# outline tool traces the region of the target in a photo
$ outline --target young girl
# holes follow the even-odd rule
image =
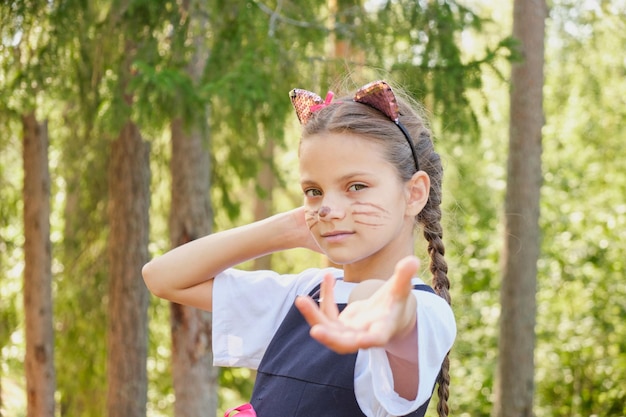
[[[330,92],[324,100],[309,91],[294,89],[290,95],[303,129],[299,150],[303,206],[254,223],[202,237],[154,259],[142,269],[146,284],[156,296],[213,312],[213,351],[215,365],[249,367],[258,371],[251,403],[259,417],[286,417],[423,416],[434,388],[439,382],[439,415],[446,416],[449,378],[447,357],[457,330],[449,303],[449,288],[440,220],[442,166],[427,129],[417,112],[396,96],[385,81],[377,81],[360,88],[354,95],[334,101]],[[270,271],[244,271],[233,268],[240,263],[272,252],[301,247],[324,253],[334,263],[343,268],[308,269],[292,276]],[[414,228],[420,224],[428,244],[434,291],[414,276],[420,265],[414,254]]]

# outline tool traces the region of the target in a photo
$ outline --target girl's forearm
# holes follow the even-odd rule
[[[392,339],[385,347],[390,366],[392,371],[394,383],[394,390],[402,397],[408,400],[413,400],[416,398],[419,385],[419,368],[417,354],[418,339],[417,334],[416,299],[412,294],[409,298],[408,308],[405,311],[403,319],[409,319],[409,327],[403,332]]]
[[[142,273],[147,286],[157,296],[184,304],[195,305],[194,301],[187,303],[187,298],[193,296],[188,290],[200,286],[212,286],[206,283],[226,269],[248,260],[274,252],[298,246],[299,233],[291,215],[284,213],[247,225],[205,236],[178,247],[152,260],[144,266]],[[205,296],[210,296],[210,291],[206,292]]]

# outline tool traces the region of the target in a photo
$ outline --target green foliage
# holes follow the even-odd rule
[[[17,328],[18,324],[18,316],[16,303],[16,294],[6,295],[4,293],[0,303],[0,350],[9,344],[10,337]]]
[[[482,87],[482,67],[490,66],[511,54],[511,39],[503,38],[493,47],[486,47],[481,58],[472,58],[461,50],[460,39],[463,33],[482,30],[485,20],[469,8],[456,1],[445,0],[426,2],[401,0],[383,2],[374,15],[363,16],[363,25],[357,29],[358,39],[364,49],[371,49],[376,58],[374,63],[389,69],[390,74],[414,96],[427,105],[431,112],[437,115],[437,121],[446,131],[461,134],[465,140],[477,139],[479,132],[476,110],[468,100],[468,92]]]
[[[89,267],[85,264],[69,265],[63,275],[57,275],[56,298],[55,302],[56,358],[57,381],[59,393],[60,408],[69,414],[93,417],[99,416],[105,408],[106,392],[106,315],[106,305],[103,296],[107,291],[107,278],[100,261]]]
[[[130,85],[130,89],[137,98],[135,104],[142,109],[152,109],[146,122],[153,122],[158,125],[150,127],[156,130],[166,128],[168,119],[175,117],[181,117],[186,120],[192,120],[199,115],[197,110],[207,106],[208,99],[204,91],[200,89],[184,69],[167,67],[161,68],[149,63],[138,60],[133,63],[133,69],[135,73]]]
[[[580,416],[595,415],[620,416],[626,413],[625,363],[626,359],[626,289],[623,258],[626,242],[623,231],[626,227],[626,179],[623,174],[623,162],[626,157],[623,142],[626,113],[623,104],[626,87],[622,58],[608,54],[603,50],[623,50],[626,46],[624,28],[625,11],[618,12],[609,2],[601,7],[581,7],[577,4],[563,2],[553,7],[551,33],[560,33],[559,42],[552,43],[548,59],[546,111],[549,115],[545,131],[545,180],[542,205],[543,259],[540,265],[540,279],[537,360],[538,364],[537,383],[538,416],[559,415]]]
[[[255,375],[255,372],[246,368],[223,368],[220,370],[219,383],[222,388],[220,391],[220,406],[218,411],[218,415],[223,415],[226,410],[235,404],[238,405],[249,401],[251,397]]]
[[[221,150],[213,153],[213,183],[218,203],[226,209],[232,219],[238,216],[240,207],[237,199],[232,198],[230,189],[234,178],[245,180],[254,178],[264,162],[259,156],[265,144],[263,139],[274,142],[279,147],[283,145],[285,120],[291,113],[291,105],[288,99],[288,91],[297,83],[301,82],[302,64],[306,53],[317,49],[323,39],[321,30],[294,26],[282,18],[274,19],[256,1],[221,2],[218,6],[220,20],[213,20],[212,50],[206,71],[207,75],[206,94],[211,97],[211,116],[213,148]],[[279,10],[283,13],[297,12],[300,19],[312,19],[321,2],[307,2],[306,5],[284,2]]]
[[[173,383],[171,375],[171,330],[169,316],[169,303],[164,300],[152,297],[148,314],[151,319],[149,324],[150,340],[154,342],[149,344],[148,361],[148,372],[150,380],[148,394],[148,414],[154,416],[172,416],[174,407]]]
[[[497,350],[499,307],[499,262],[502,239],[500,235],[501,205],[504,197],[507,136],[505,125],[494,123],[496,112],[490,111],[479,116],[481,137],[479,141],[466,140],[451,132],[443,132],[435,145],[444,160],[445,171],[444,186],[444,209],[443,218],[447,258],[451,283],[452,303],[457,321],[458,335],[451,353],[451,414],[466,416],[490,416]],[[491,87],[491,104],[495,107],[506,104],[505,84],[485,76],[485,84]],[[474,108],[480,108],[483,98],[479,95],[470,96]]]
[[[21,228],[17,226],[15,220],[22,216],[21,191],[21,184],[23,176],[20,171],[20,167],[22,159],[20,154],[21,144],[16,134],[18,124],[8,121],[3,125],[5,134],[0,135],[0,171],[0,207],[0,269],[10,269],[15,261],[12,256],[22,243],[23,238],[20,238]],[[7,274],[0,274],[1,278]]]

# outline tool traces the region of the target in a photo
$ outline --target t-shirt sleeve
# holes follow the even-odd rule
[[[417,352],[419,367],[419,383],[418,392],[415,400],[407,400],[399,396],[394,390],[393,377],[386,352],[383,348],[364,349],[358,352],[355,370],[355,392],[359,405],[364,413],[369,417],[403,416],[415,411],[430,398],[444,358],[451,348],[456,336],[456,324],[451,308],[443,298],[429,292],[413,290],[414,294],[417,298],[417,321],[418,347]]]
[[[213,289],[213,304],[212,325],[214,366],[247,367],[253,369],[257,368],[270,341],[298,295],[306,294],[321,280],[319,270],[309,270],[297,275],[281,275],[273,271],[245,271],[232,268],[216,275]]]

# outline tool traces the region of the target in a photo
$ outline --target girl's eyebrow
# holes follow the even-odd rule
[[[315,181],[306,179],[301,179],[300,181],[301,185],[317,185],[317,183]]]
[[[358,171],[350,173],[344,175],[338,179],[340,182],[344,182],[350,180],[355,177],[371,177],[375,176],[375,174],[371,172],[367,171]]]
[[[336,182],[340,183],[347,182],[355,178],[360,178],[367,177],[372,178],[376,176],[374,173],[367,171],[354,171],[356,172],[351,172],[344,175],[336,179]],[[316,181],[305,179],[301,179],[300,183],[302,186],[317,185]]]

